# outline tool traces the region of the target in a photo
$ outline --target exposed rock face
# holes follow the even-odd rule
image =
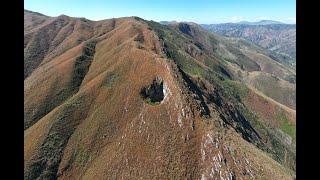
[[[192,29],[191,29],[189,24],[183,23],[179,23],[178,27],[180,31],[190,36],[194,36],[193,35]]]
[[[158,76],[153,80],[152,84],[146,87],[143,87],[140,93],[143,98],[147,101],[151,103],[159,103],[164,99],[166,91],[164,88],[164,84],[163,80],[159,77]]]

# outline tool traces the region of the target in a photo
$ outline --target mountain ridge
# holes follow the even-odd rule
[[[259,20],[261,21],[251,22],[247,21],[243,21],[237,22],[237,24],[241,24],[254,25],[263,25],[278,24],[287,24],[279,21],[269,20]]]
[[[32,54],[25,57],[25,63],[31,63],[36,59],[38,64],[25,66],[28,71],[25,80],[25,179],[44,178],[62,179],[79,178],[95,179],[122,178],[188,178],[192,179],[209,178],[270,178],[295,179],[295,140],[291,121],[295,120],[295,114],[291,114],[282,108],[246,88],[246,84],[254,80],[262,82],[246,72],[258,73],[260,78],[271,77],[270,72],[275,72],[273,81],[275,88],[282,87],[282,81],[287,82],[287,76],[296,75],[285,67],[278,66],[271,57],[261,54],[264,50],[258,50],[243,42],[232,41],[223,37],[207,32],[199,26],[182,23],[166,26],[136,17],[109,19],[101,21],[92,21],[84,19],[63,17],[43,20],[38,17],[32,17],[37,23],[27,21],[25,28],[25,53]],[[257,114],[253,114],[248,108],[266,101],[267,106],[278,110],[270,117],[266,117],[258,106],[254,109]],[[40,48],[41,44],[46,44],[45,48]],[[156,103],[152,97],[157,97]]]
[[[233,23],[224,23],[222,24],[202,24],[201,26],[206,29],[212,32],[217,33],[224,36],[231,37],[243,38],[271,51],[280,59],[282,63],[295,67],[296,49],[296,24],[270,24],[264,25]]]

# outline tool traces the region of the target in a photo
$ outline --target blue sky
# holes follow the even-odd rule
[[[24,3],[25,4],[24,8],[28,10],[34,11],[51,16],[57,16],[63,14],[74,17],[84,17],[91,20],[101,20],[115,17],[136,16],[149,20],[161,21],[163,20],[190,21],[198,23],[211,23],[234,22],[238,22],[243,20],[252,21],[257,21],[263,19],[281,21],[287,23],[295,23],[296,15],[296,0],[25,0]]]

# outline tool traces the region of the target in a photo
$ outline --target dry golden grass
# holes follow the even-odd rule
[[[134,18],[120,18],[120,19],[92,22],[86,22],[87,26],[75,30],[57,47],[69,47],[64,52],[51,47],[50,51],[40,65],[25,80],[25,113],[34,113],[41,110],[41,106],[51,105],[51,109],[35,120],[26,115],[25,121],[33,121],[25,131],[25,169],[26,179],[30,179],[40,171],[40,176],[62,179],[156,179],[200,179],[201,175],[205,169],[211,168],[210,164],[202,162],[201,147],[207,134],[216,131],[224,132],[224,127],[210,128],[208,122],[217,122],[219,117],[204,120],[200,118],[197,104],[185,86],[174,62],[166,58],[162,51],[162,45],[155,33],[148,28],[147,24]],[[255,168],[264,168],[262,175],[267,178],[279,178],[290,179],[290,175],[273,160],[234,133],[229,136],[234,145],[240,152],[233,157],[240,160],[246,151]],[[70,83],[77,62],[77,58],[83,51],[84,43],[74,43],[79,36],[89,39],[98,40],[91,64],[82,81],[78,90],[65,96],[57,104],[57,94],[61,89],[72,90]],[[163,79],[167,92],[164,99],[159,105],[153,106],[144,102],[139,93],[142,87],[149,85],[158,75]],[[243,162],[238,166],[232,163],[232,158],[229,154],[227,160],[232,165],[230,171],[234,171],[237,177],[247,178],[249,176],[241,174],[245,169]],[[83,25],[83,20],[72,19],[71,23],[75,23],[75,27]],[[59,37],[68,34],[66,29],[62,28]],[[221,143],[227,144],[230,140],[226,136]],[[40,167],[35,163],[39,160],[45,164]],[[256,170],[256,176],[260,177],[260,171]],[[142,36],[143,40],[137,40],[137,36]]]
[[[263,119],[273,122],[272,124],[276,123],[277,115],[280,111],[285,113],[289,118],[290,122],[294,124],[295,126],[296,120],[296,111],[282,104],[281,104],[274,100],[266,96],[257,90],[252,87],[249,86],[250,88],[249,92],[245,100],[245,103],[254,111],[252,112],[256,112],[263,117]]]

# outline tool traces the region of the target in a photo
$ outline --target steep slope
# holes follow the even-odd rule
[[[294,85],[283,79],[288,76],[295,76],[293,70],[281,65],[270,57],[261,59],[251,58],[244,53],[243,49],[253,51],[256,55],[265,56],[265,54],[260,54],[259,49],[252,48],[248,44],[242,43],[233,44],[234,42],[214,34],[207,33],[198,26],[183,23],[169,26],[162,26],[156,23],[149,23],[156,31],[163,41],[167,56],[173,59],[181,69],[191,76],[199,84],[198,87],[205,82],[209,84],[200,88],[201,94],[204,98],[203,102],[210,107],[210,104],[216,104],[213,108],[218,110],[224,122],[230,125],[243,135],[244,138],[266,152],[273,154],[273,157],[282,163],[295,169],[295,142],[289,143],[283,141],[283,137],[275,134],[279,131],[282,134],[286,134],[278,127],[276,128],[264,123],[263,117],[257,115],[257,112],[253,111],[244,103],[249,90],[253,86],[247,81],[249,73],[260,73],[264,77],[273,76],[281,81]],[[275,92],[283,88],[277,81],[273,89],[269,89],[266,91]],[[268,73],[271,68],[264,68],[264,64],[270,64],[276,71],[272,74]],[[198,49],[202,50],[198,53],[190,53],[190,43],[195,44],[193,52]],[[274,120],[286,122],[287,116],[282,116]],[[290,131],[295,133],[295,125],[290,125]],[[278,97],[284,97],[287,92],[280,92]],[[285,106],[277,101],[277,108]],[[295,111],[287,106],[285,110]],[[269,82],[262,81],[266,87]],[[260,92],[255,89],[251,92]],[[275,101],[269,98],[268,101]],[[293,93],[296,89],[291,89]],[[296,99],[292,95],[291,99]]]
[[[49,18],[41,25],[36,25],[33,30],[25,31],[25,54],[24,58],[25,70],[25,99],[24,103],[25,111],[25,128],[29,127],[68,98],[77,91],[85,74],[89,67],[94,52],[91,52],[95,45],[95,38],[104,34],[115,28],[115,20],[109,20],[97,22],[89,21],[85,19],[78,19],[65,16],[60,16],[56,18]],[[34,90],[35,86],[42,89],[40,91]],[[28,83],[36,78],[37,82]],[[38,13],[33,16],[38,17]],[[49,76],[52,80],[48,81]],[[38,65],[42,67],[37,69]],[[25,24],[29,24],[27,20]],[[32,39],[28,40],[29,36]],[[59,28],[54,27],[59,26]]]
[[[197,60],[202,66],[206,66],[215,72],[219,72],[223,75],[226,75],[228,78],[240,80],[248,85],[252,86],[278,102],[287,106],[295,110],[295,70],[281,64],[272,56],[270,56],[268,51],[249,42],[235,38],[225,38],[218,35],[209,33],[205,31],[197,25],[191,24],[181,23],[179,24],[171,24],[170,26],[178,32],[180,32],[192,38],[193,47],[189,42],[185,42],[185,48],[183,42],[179,42],[180,46],[179,48],[186,49],[187,56]],[[197,75],[204,73],[199,71],[195,73],[197,69],[195,65],[191,65],[189,73]],[[186,64],[184,58],[180,59],[183,61],[182,65]],[[176,38],[175,41],[179,41]]]
[[[292,24],[258,24],[236,23],[224,23],[222,24],[204,24],[201,26],[208,30],[225,36],[243,38],[271,51],[280,61],[280,62],[295,67],[296,51],[296,25]]]
[[[106,20],[97,22],[63,16],[55,18],[47,16],[43,23],[28,23],[28,32],[24,35],[32,37],[24,48],[26,54],[40,48],[41,41],[46,41],[47,46],[40,54],[25,57],[27,72],[25,82],[25,131],[24,136],[25,179],[149,179],[153,178],[186,179],[215,178],[226,179],[257,178],[294,179],[295,157],[289,148],[275,138],[269,146],[264,144],[261,137],[269,141],[272,136],[264,133],[253,125],[252,121],[261,123],[260,119],[247,119],[241,110],[248,104],[253,104],[260,100],[252,100],[248,97],[244,103],[235,91],[242,88],[232,89],[237,81],[230,64],[207,48],[215,48],[212,43],[221,44],[220,40],[206,42],[206,32],[189,26],[171,27],[133,17]],[[258,63],[242,58],[245,70],[257,71],[261,69]],[[65,32],[73,23],[78,24],[70,34]],[[286,151],[278,151],[272,144],[279,143]],[[52,22],[59,24],[59,28],[45,27]],[[55,39],[64,39],[59,43],[53,43]],[[252,91],[253,96],[264,97]],[[63,18],[64,25],[57,23]],[[31,14],[34,18],[38,18],[38,14]],[[281,107],[273,102],[275,108]],[[52,35],[48,37],[36,34]],[[287,152],[284,156],[278,152]],[[52,34],[52,28],[57,35]],[[271,151],[264,150],[271,147]],[[177,41],[168,41],[172,38]],[[31,44],[37,47],[30,48]],[[273,118],[264,118],[268,121]]]
[[[25,11],[25,21],[24,44],[25,50],[24,48],[25,78],[26,78],[40,65],[50,61],[70,49],[75,47],[85,41],[101,35],[110,31],[115,27],[115,21],[111,19],[106,21],[93,22],[83,18],[74,18],[63,15],[56,17],[49,17],[36,13]]]

